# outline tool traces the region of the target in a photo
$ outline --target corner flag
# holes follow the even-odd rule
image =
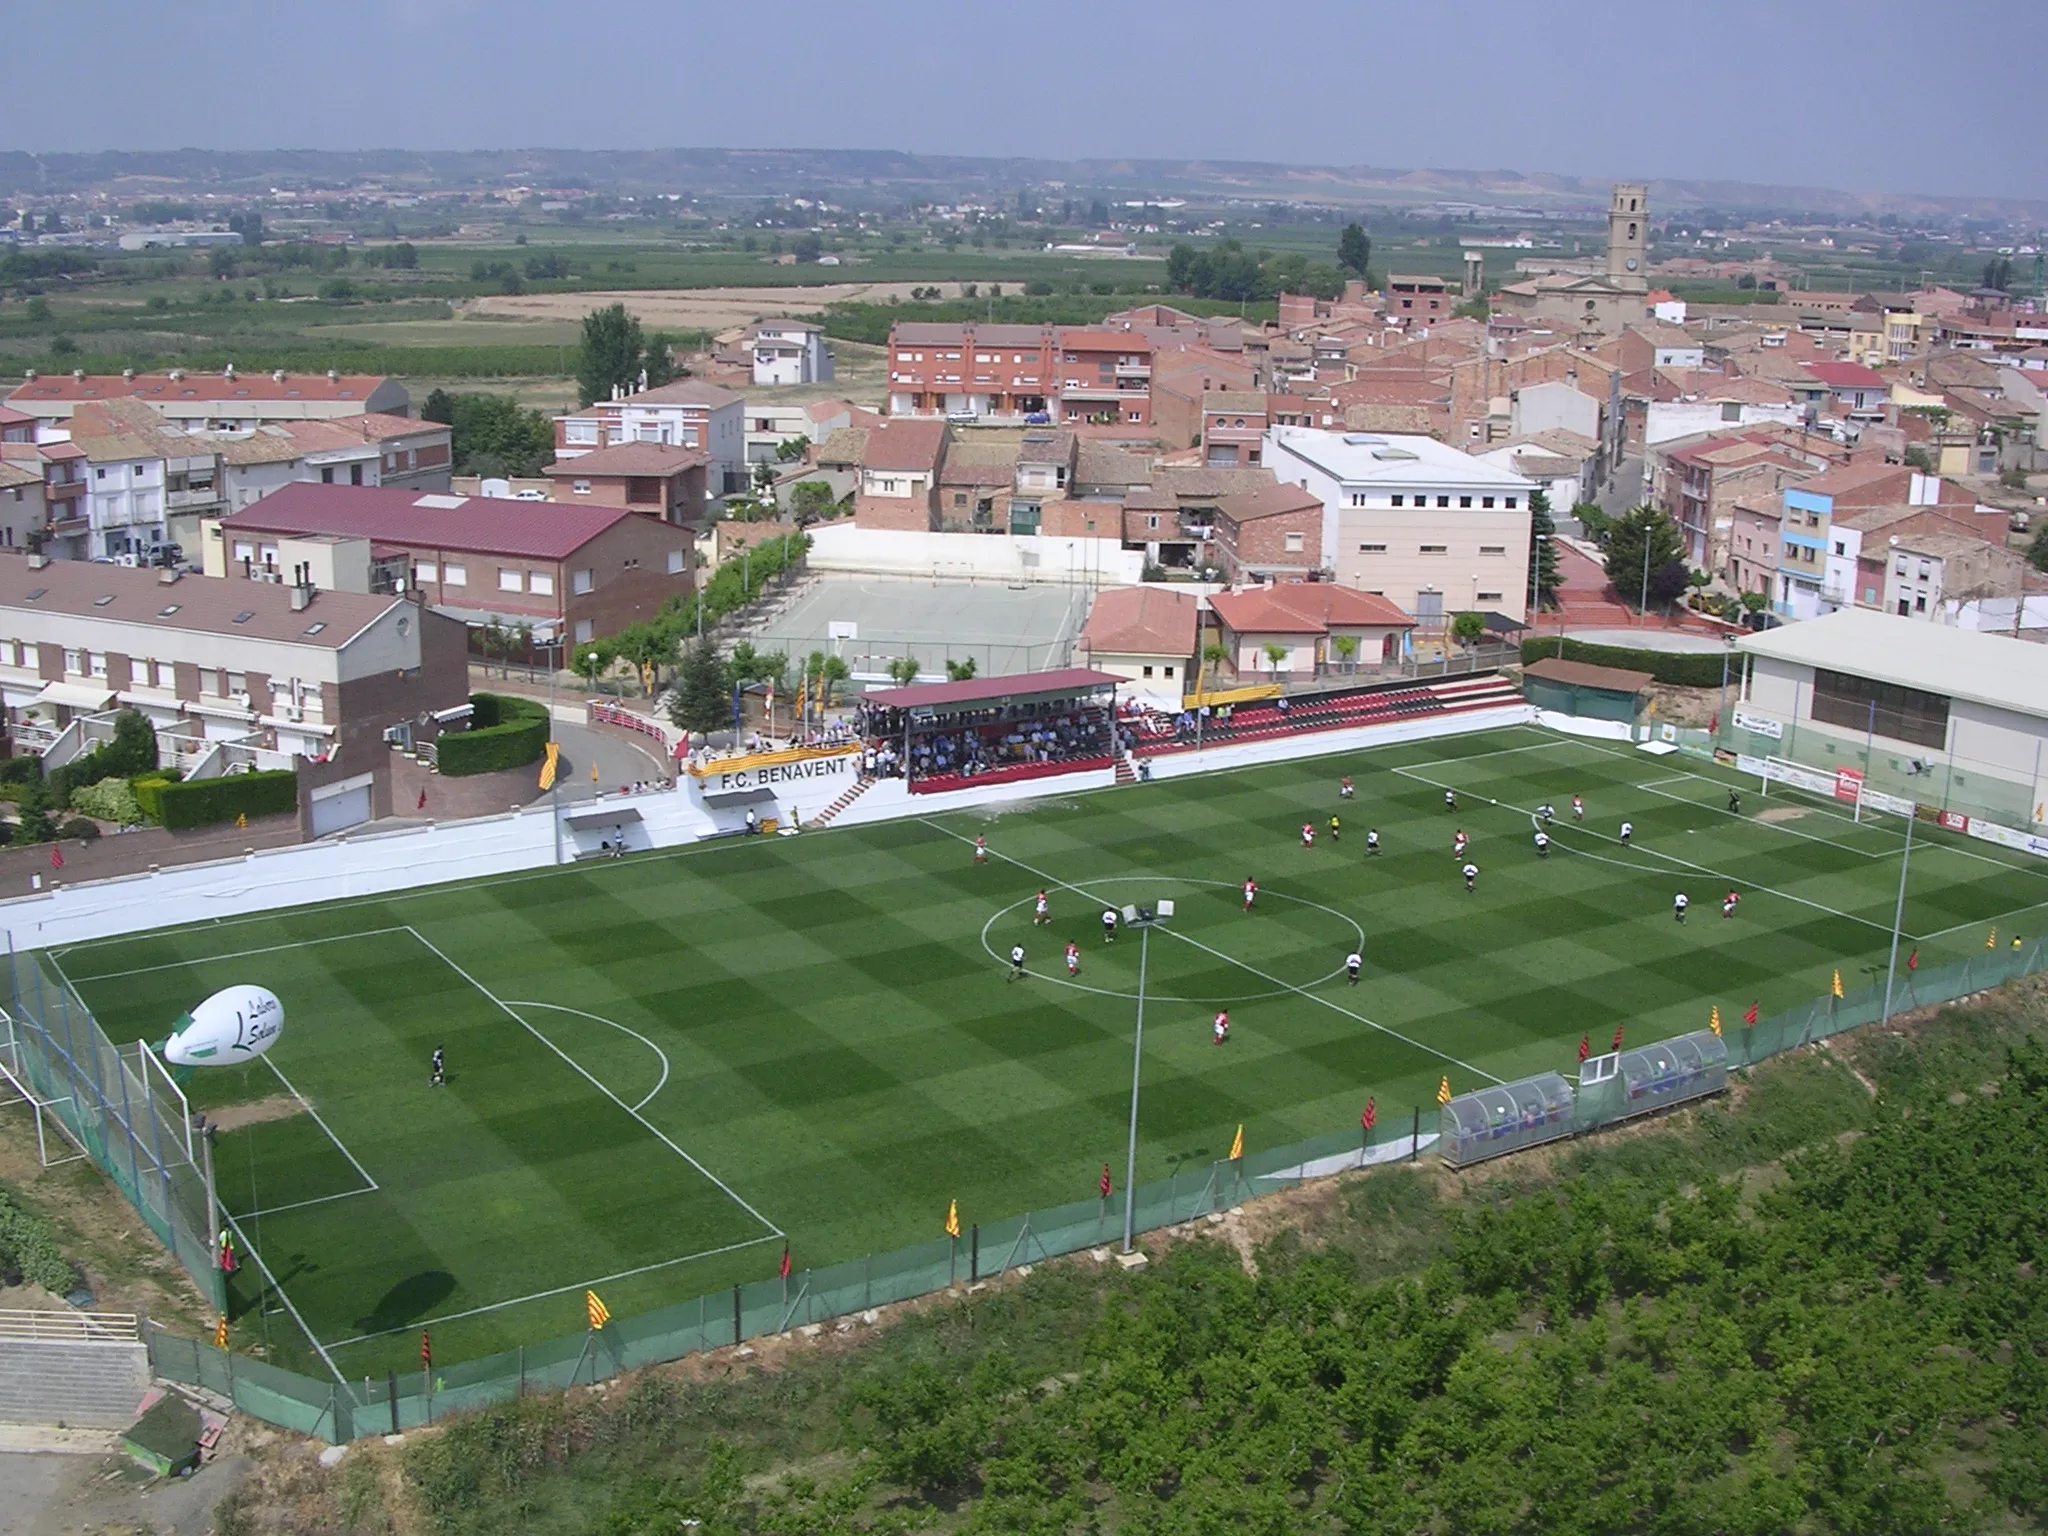
[[[430,1371],[432,1367],[432,1357],[430,1333],[423,1329],[422,1333],[420,1355],[423,1370]]]
[[[1753,1027],[1757,1024],[1759,1017],[1759,1003],[1753,1002],[1743,1015],[1743,1021],[1746,1026]]]
[[[1831,992],[1834,999],[1841,999],[1845,996],[1842,980],[1839,969],[1834,969],[1832,977]]]
[[[214,1333],[213,1342],[216,1349],[222,1351],[227,1351],[229,1347],[229,1325],[227,1316],[223,1313],[219,1318]]]
[[[779,1268],[779,1278],[786,1281],[790,1277],[792,1270],[790,1245],[786,1242],[781,1258]]]
[[[1582,1064],[1590,1057],[1590,1032],[1583,1034],[1578,1049],[1578,1060]]]
[[[1919,960],[1918,951],[1916,947],[1910,954],[1906,963],[1906,967],[1909,972],[1913,972],[1917,971]]]
[[[1244,1153],[1243,1127],[1241,1123],[1237,1128],[1230,1151],[1229,1158],[1233,1161],[1240,1161]]]
[[[949,1237],[957,1239],[961,1231],[956,1199],[949,1203],[949,1209],[945,1225],[945,1231]]]
[[[1624,1025],[1618,1024],[1612,1040],[1612,1051],[1619,1052],[1623,1047]]]
[[[539,775],[538,788],[543,791],[551,790],[555,784],[559,765],[560,747],[559,742],[549,741],[546,745],[545,759]]]
[[[1442,1078],[1437,1095],[1437,1100],[1440,1105],[1447,1105],[1453,1097],[1447,1075]]]
[[[610,1321],[611,1315],[607,1307],[593,1290],[586,1290],[586,1305],[589,1327],[593,1330],[603,1329]]]
[[[1713,1005],[1710,1016],[1710,1029],[1718,1039],[1722,1034],[1722,1025],[1718,1005]]]
[[[1997,930],[1994,925],[1988,934],[1985,947],[1988,951],[1996,948],[1997,940]]]

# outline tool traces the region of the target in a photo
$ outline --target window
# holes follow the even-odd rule
[[[1358,547],[1360,554],[1371,554],[1386,553],[1387,545],[1383,543],[1361,543]]]
[[[1904,558],[1900,558],[1896,563],[1895,572],[1898,577],[1905,577],[1908,573],[1908,567],[1907,562]]]
[[[1154,669],[1152,665],[1143,665],[1141,669],[1143,678],[1152,678],[1154,674]]]
[[[528,589],[533,595],[550,596],[554,595],[554,576],[550,573],[533,571],[528,573]]]
[[[598,440],[598,431],[596,422],[587,420],[571,420],[565,423],[565,443],[571,445],[595,445]]]
[[[498,572],[498,590],[506,592],[521,592],[525,590],[524,573],[518,570],[509,570],[500,568]]]
[[[1838,540],[1833,542],[1833,552],[1838,557],[1846,556],[1846,545],[1845,541]]]
[[[65,648],[64,653],[64,670],[66,674],[74,676],[83,675],[85,670],[84,653],[77,649]]]
[[[574,571],[572,579],[572,591],[577,594],[587,594],[593,589],[594,575],[592,570],[587,568]]]
[[[1441,509],[1447,509],[1450,505],[1450,499],[1448,495],[1439,495],[1436,500],[1437,507]]]
[[[321,467],[321,483],[334,484],[334,466],[329,465]]]
[[[1419,553],[1425,555],[1442,555],[1447,553],[1447,546],[1440,544],[1424,544],[1419,547]]]
[[[431,562],[415,561],[413,568],[413,576],[416,583],[431,583],[438,580],[438,571],[436,563]]]
[[[255,548],[253,544],[242,541],[236,541],[233,546],[233,558],[237,561],[253,560],[255,555]],[[1904,568],[1902,563],[1899,574],[1904,575]]]
[[[1475,600],[1500,602],[1503,593],[1496,591],[1477,591]]]
[[[1405,506],[1405,498],[1403,494],[1397,493],[1390,497],[1390,505],[1397,508]],[[1363,498],[1355,499],[1354,504],[1362,504]]]
[[[1925,593],[1916,595],[1914,601],[1914,608],[1915,612],[1924,613],[1927,608],[1927,599]]]
[[[1458,499],[1458,504],[1461,509],[1470,509],[1473,504],[1473,498],[1469,495],[1461,495]]]
[[[105,652],[87,651],[86,656],[88,674],[97,678],[104,678],[107,674],[107,656]]]
[[[572,493],[579,495],[586,495],[590,493],[591,487],[590,481],[586,479],[577,479],[572,482]]]
[[[1286,552],[1293,553],[1303,552],[1305,545],[1305,535],[1300,532],[1290,532],[1285,535],[1284,543]]]
[[[96,478],[100,480],[105,480],[109,471],[103,467],[96,468]]]
[[[1871,729],[1895,740],[1938,749],[1945,746],[1950,702],[1945,696],[1822,669],[1815,669],[1811,711],[1813,720],[1860,733]],[[1923,595],[1916,611],[1925,611]]]
[[[247,693],[247,679],[245,673],[233,671],[224,672],[225,684],[225,694],[232,696],[239,696]]]
[[[594,633],[593,622],[589,620],[581,620],[576,623],[574,633],[576,643],[581,644],[588,643],[593,639]]]
[[[1505,556],[1505,546],[1497,545],[1482,545],[1479,549],[1480,555]]]
[[[466,586],[466,565],[450,562],[443,565],[442,580],[444,586]]]
[[[364,484],[363,471],[363,466],[360,462],[350,465],[350,485],[359,486]]]
[[[1171,679],[1175,676],[1175,670],[1174,666],[1169,664],[1164,666],[1162,670],[1164,678]]]
[[[1930,575],[1930,563],[1924,560],[1919,562],[1918,571],[1919,578],[1923,580],[1928,579]]]
[[[670,550],[667,556],[667,572],[672,575],[682,573],[686,568],[686,553],[681,550]]]
[[[1483,509],[1492,509],[1495,505],[1495,498],[1492,496],[1483,496],[1481,499],[1481,505]]]

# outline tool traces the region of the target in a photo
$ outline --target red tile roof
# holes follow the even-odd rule
[[[18,386],[8,395],[10,400],[100,400],[134,396],[157,404],[183,400],[228,401],[240,400],[281,401],[292,399],[339,401],[364,399],[391,381],[383,377],[343,375],[331,380],[324,374],[288,374],[281,381],[263,372],[224,374],[186,372],[182,379],[174,380],[167,374],[139,374],[132,379],[117,375],[89,375],[81,380],[70,375],[42,376]]]
[[[1115,675],[1086,668],[1072,668],[1041,673],[1025,674],[866,692],[864,702],[887,708],[922,708],[953,704],[990,703],[1072,695],[1125,682]]]
[[[706,450],[660,443],[629,442],[599,449],[572,459],[559,460],[546,467],[545,473],[555,478],[603,476],[639,476],[670,477],[709,464],[710,456]]]
[[[863,468],[873,470],[932,473],[937,470],[947,434],[947,423],[941,420],[910,418],[884,418],[868,429],[860,462]]]
[[[1192,594],[1154,586],[1106,589],[1097,596],[1083,631],[1082,646],[1088,654],[1192,657],[1198,626],[1199,600]]]
[[[1852,362],[1810,361],[1803,365],[1807,373],[1832,389],[1889,389],[1889,381],[1876,371],[1864,365]]]
[[[1279,633],[1320,634],[1334,628],[1377,627],[1412,628],[1416,621],[1385,597],[1329,583],[1280,584],[1212,596],[1210,605],[1227,627],[1239,634]]]
[[[287,485],[222,522],[224,531],[304,535],[333,534],[409,546],[544,559],[564,559],[624,519],[643,516],[628,509],[548,502],[539,503],[426,494],[408,488],[360,487],[301,482]]]
[[[1218,514],[1236,523],[1288,513],[1323,512],[1323,501],[1303,488],[1281,483],[1269,485],[1253,491],[1228,494],[1217,499],[1216,508]]]

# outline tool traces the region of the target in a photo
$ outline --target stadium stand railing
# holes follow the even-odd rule
[[[533,1393],[591,1384],[628,1370],[870,1312],[881,1306],[990,1280],[1063,1255],[1106,1248],[1120,1240],[1124,1201],[1114,1194],[966,1228],[958,1239],[940,1238],[897,1251],[747,1284],[607,1325],[462,1363],[362,1383],[318,1380],[154,1327],[148,1331],[152,1366],[162,1379],[211,1390],[253,1417],[334,1443],[405,1430]],[[1861,987],[1749,1025],[1727,1025],[1714,1050],[1704,1032],[1619,1052],[1618,1068],[1604,1083],[1576,1090],[1551,1073],[1531,1092],[1509,1095],[1516,1123],[1509,1152],[1701,1099],[1725,1086],[1726,1073],[1880,1019],[1884,1013],[1883,986]],[[1373,1133],[1340,1132],[1187,1171],[1137,1189],[1132,1229],[1139,1234],[1196,1220],[1284,1186],[1347,1168],[1418,1158],[1428,1145],[1455,1167],[1476,1159],[1441,1138],[1427,1144],[1418,1132],[1432,1121],[1418,1106],[1409,1118],[1391,1112]],[[2048,942],[2038,939],[1948,966],[1898,974],[1893,989],[1893,1012],[1953,1001],[2048,969]]]
[[[1135,751],[1139,757],[1158,756],[1210,746],[1278,738],[1402,721],[1421,716],[1453,715],[1523,701],[1517,684],[1496,674],[1463,675],[1429,683],[1377,684],[1236,706],[1227,719],[1210,718],[1199,731],[1176,724],[1178,717],[1162,714],[1146,716],[1136,734]],[[1131,728],[1131,718],[1120,723]]]

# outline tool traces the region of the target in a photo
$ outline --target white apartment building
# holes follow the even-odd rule
[[[1493,611],[1521,620],[1528,609],[1529,496],[1536,483],[1423,436],[1339,432],[1274,425],[1264,434],[1264,464],[1282,483],[1301,486],[1323,502],[1322,565],[1338,584],[1386,597],[1415,618],[1424,633],[1442,626],[1446,615],[1464,611]]]
[[[706,493],[713,498],[746,490],[751,483],[748,466],[746,405],[742,395],[695,379],[686,379],[590,406],[579,412],[556,418],[556,457],[558,462],[624,443],[655,443],[702,449],[710,455]]]
[[[829,401],[803,405],[769,403],[756,400],[745,403],[745,451],[748,464],[777,463],[777,450],[785,443],[803,439],[820,446],[831,434],[852,424],[854,408],[846,401]]]
[[[821,326],[795,320],[765,320],[756,322],[748,345],[752,364],[752,382],[758,386],[806,385],[831,381],[834,377],[834,363]]]

